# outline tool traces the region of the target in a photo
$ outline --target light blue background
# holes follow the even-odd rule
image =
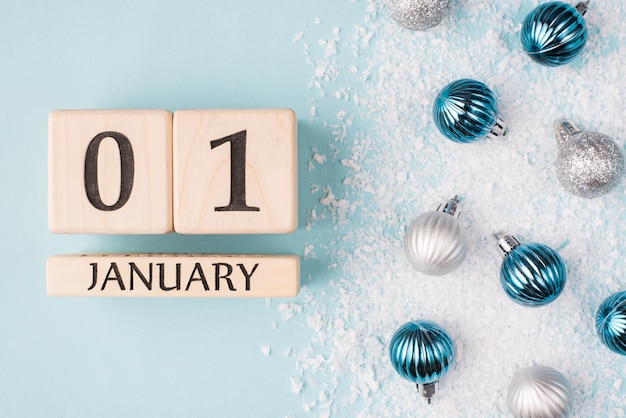
[[[312,232],[303,228],[307,210],[319,199],[308,191],[312,174],[304,170],[312,146],[329,142],[329,131],[308,122],[311,69],[307,67],[301,45],[291,42],[294,34],[303,30],[321,12],[337,20],[330,24],[347,25],[362,18],[363,6],[334,0],[204,1],[42,1],[0,2],[0,117],[2,129],[0,222],[2,235],[0,250],[2,265],[0,300],[0,417],[62,417],[283,416],[302,413],[300,399],[292,393],[289,377],[295,374],[295,359],[278,354],[285,349],[304,346],[310,337],[300,321],[282,326],[275,305],[280,301],[250,300],[171,300],[52,298],[45,293],[45,260],[49,255],[88,252],[138,252],[303,253],[305,242],[327,241],[331,221],[321,221]],[[300,166],[300,229],[290,236],[157,236],[52,235],[47,228],[47,112],[58,108],[149,108],[153,109],[290,107],[299,115]],[[331,276],[324,255],[302,264],[303,283],[311,288],[322,288]],[[324,184],[341,181],[341,174],[316,170],[317,181]],[[272,355],[266,358],[259,347],[271,345]]]
[[[507,386],[516,371],[539,362],[564,371],[575,388],[575,416],[617,416],[624,411],[624,358],[610,353],[596,338],[593,320],[596,308],[609,293],[624,289],[624,182],[607,196],[591,201],[575,198],[560,187],[553,166],[557,151],[551,126],[558,117],[570,117],[584,129],[607,133],[624,146],[623,99],[626,89],[623,73],[626,5],[595,1],[586,17],[591,35],[583,55],[559,70],[540,67],[519,50],[518,37],[522,19],[539,0],[487,2],[476,0],[454,0],[451,15],[435,29],[420,34],[401,30],[388,17],[382,1],[372,8],[367,0],[166,1],[0,1],[0,116],[2,130],[0,223],[2,274],[0,278],[0,417],[251,417],[370,416],[505,416]],[[152,108],[157,109],[291,107],[298,113],[300,229],[288,236],[191,236],[53,235],[47,229],[47,113],[54,109]],[[132,299],[50,298],[45,295],[45,260],[50,255],[84,252],[164,252],[285,253],[302,255],[302,293],[292,300]],[[557,301],[544,309],[523,311],[505,297],[496,278],[500,259],[488,235],[499,228],[556,247],[567,262],[569,284]],[[470,254],[460,269],[438,281],[413,272],[402,253],[402,234],[411,219],[456,192],[463,197],[463,221],[471,240]],[[496,93],[510,130],[506,141],[486,141],[464,148],[443,139],[430,121],[431,99],[443,83],[464,76],[486,81]],[[389,366],[386,348],[394,330],[405,321],[421,316],[443,323],[459,349],[456,364],[443,382],[431,408]],[[337,38],[337,54],[327,56],[324,42]],[[291,377],[301,377],[304,387],[300,394],[293,394]],[[350,99],[334,96],[345,87]],[[352,120],[344,140],[338,138]],[[260,350],[269,345],[269,357]]]

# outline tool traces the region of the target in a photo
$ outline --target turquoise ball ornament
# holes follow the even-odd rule
[[[522,46],[532,60],[546,66],[554,67],[569,63],[581,53],[587,41],[587,28],[583,16],[586,11],[587,2],[578,4],[574,7],[560,1],[554,1],[539,5],[528,14],[524,20],[521,32],[521,38]]]
[[[470,79],[461,79],[448,84],[438,93],[433,106],[433,117],[438,130],[447,138],[458,143],[470,143],[486,137],[503,137],[506,133],[506,125],[498,116],[498,104],[494,93],[482,82]]]
[[[564,289],[566,282],[566,270],[563,260],[556,251],[546,245],[538,243],[526,243],[522,244],[514,237],[510,235],[505,235],[501,237],[497,235],[499,248],[504,258],[500,270],[500,282],[505,292],[514,302],[527,307],[537,307],[545,305],[556,299]]]
[[[610,296],[602,303],[597,312],[596,317],[596,326],[597,332],[602,342],[610,349],[614,352],[621,355],[626,355],[626,291],[621,291]]]
[[[437,383],[448,372],[454,361],[455,352],[452,340],[445,330],[439,325],[431,321],[415,320],[402,325],[393,336],[389,347],[391,363],[400,376],[416,384],[419,392],[430,402],[432,397],[435,393]]]

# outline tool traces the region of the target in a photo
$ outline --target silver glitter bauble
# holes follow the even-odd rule
[[[552,368],[543,366],[534,366],[521,371],[512,380],[508,389],[508,401],[509,409],[516,418],[567,418],[571,413],[573,404],[572,400],[573,396],[572,388],[563,374]]]
[[[437,211],[424,213],[415,219],[410,225],[405,234],[404,245],[406,256],[416,270],[427,275],[438,276],[446,274],[457,268],[465,258],[467,251],[467,237],[465,232],[461,227],[458,221],[459,212],[457,212],[458,197],[456,196],[448,202],[440,205]]]
[[[387,0],[387,4],[390,16],[402,27],[411,30],[424,30],[438,25],[444,17],[448,15],[450,11],[450,0]]]
[[[580,197],[591,199],[598,197],[610,191],[619,183],[624,173],[624,157],[622,151],[612,139],[603,134],[587,132],[582,132],[572,123],[565,120],[557,122],[555,130],[559,146],[559,151],[556,164],[558,179],[566,190]]]

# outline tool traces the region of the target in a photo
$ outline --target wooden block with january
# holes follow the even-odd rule
[[[172,114],[164,110],[63,110],[50,112],[49,119],[49,226],[51,231],[62,233],[90,233],[113,234],[131,233],[152,234],[173,232],[172,200]]]
[[[297,145],[296,118],[294,112],[288,109],[246,110],[201,110],[177,111],[174,116],[173,140],[174,170],[174,225],[176,232],[191,234],[218,234],[289,233],[297,228]]]
[[[245,297],[295,297],[299,290],[299,257],[294,255],[220,255],[198,254],[86,254],[84,255],[66,255],[49,257],[47,263],[47,290],[49,295],[60,296],[133,297],[213,297],[222,298]]]

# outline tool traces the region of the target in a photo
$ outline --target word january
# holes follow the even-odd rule
[[[114,262],[106,263],[89,263],[91,270],[91,283],[87,291],[103,291],[109,286],[116,286],[122,291],[134,291],[136,286],[142,286],[151,291],[158,280],[158,286],[161,291],[182,291],[197,290],[201,287],[205,291],[222,291],[224,285],[232,292],[238,291],[233,282],[244,282],[245,291],[251,291],[251,279],[260,264],[256,262],[251,268],[247,268],[243,263],[239,263],[234,266],[228,263],[219,262],[205,265],[197,261],[190,271],[185,271],[185,267],[190,267],[190,265],[179,263],[168,264],[164,263],[148,263],[147,267],[139,268],[135,262],[121,263]],[[106,270],[104,277],[100,277],[98,273]],[[209,287],[209,282],[212,277],[213,289]],[[208,281],[206,270],[210,275]]]

